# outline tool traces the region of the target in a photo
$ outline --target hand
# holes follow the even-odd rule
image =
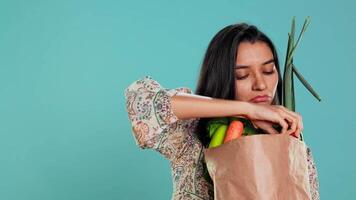
[[[257,128],[259,128],[263,130],[269,134],[281,134],[276,130],[271,126],[275,123],[273,123],[268,121],[262,120],[251,120],[251,123]],[[299,134],[295,132],[290,134],[290,135],[294,135],[293,136],[298,138],[299,140],[300,138],[300,132]]]
[[[275,123],[281,124],[282,129],[281,134],[293,134],[299,138],[300,134],[303,130],[302,118],[300,114],[295,112],[291,111],[283,106],[279,105],[269,105],[253,103],[248,102],[250,103],[246,104],[249,106],[247,116],[255,126],[262,129],[271,134],[279,133],[271,126]]]

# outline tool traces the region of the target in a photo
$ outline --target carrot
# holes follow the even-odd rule
[[[226,133],[226,135],[224,139],[224,143],[228,142],[241,136],[243,136],[242,135],[244,128],[244,124],[240,121],[236,120],[232,120],[230,124]]]

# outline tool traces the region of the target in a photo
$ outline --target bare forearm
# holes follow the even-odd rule
[[[233,100],[229,100],[213,98],[199,95],[183,93],[178,93],[172,97],[172,108],[175,115],[180,119],[198,118],[211,117],[237,116],[247,117],[248,113],[248,108],[249,104],[248,102]]]

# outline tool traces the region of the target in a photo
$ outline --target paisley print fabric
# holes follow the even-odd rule
[[[170,162],[173,185],[172,200],[192,200],[198,199],[210,200],[214,199],[213,185],[204,178],[204,161],[203,146],[195,134],[194,131],[198,123],[199,118],[188,119],[178,119],[172,111],[171,98],[179,92],[192,94],[191,88],[183,87],[170,89],[162,87],[156,80],[149,76],[146,76],[131,83],[125,90],[126,107],[132,130],[132,133],[137,145],[142,149],[153,149],[162,155]],[[307,146],[307,152],[309,175],[310,179],[312,199],[315,200],[319,199],[319,185],[317,177],[317,170],[313,159],[311,150]]]

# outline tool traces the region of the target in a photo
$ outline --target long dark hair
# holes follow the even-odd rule
[[[241,42],[249,42],[254,43],[258,41],[266,43],[270,48],[273,54],[279,78],[276,94],[272,104],[280,104],[282,101],[282,83],[277,52],[271,40],[261,31],[255,26],[244,23],[233,24],[225,27],[216,34],[210,42],[205,54],[202,65],[196,89],[195,94],[223,99],[234,100],[235,98],[235,77],[234,68],[238,47]],[[196,133],[203,146],[207,147],[210,140],[207,136],[206,125],[209,118],[200,118],[197,126]]]

